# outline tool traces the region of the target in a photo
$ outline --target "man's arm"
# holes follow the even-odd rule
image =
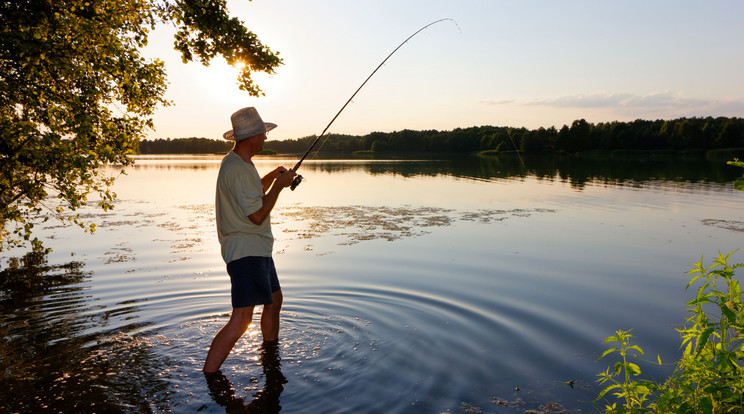
[[[272,179],[273,183],[270,183],[270,188],[262,198],[262,206],[255,212],[249,215],[248,216],[249,220],[256,225],[260,225],[267,218],[277,202],[280,192],[285,188],[290,186],[293,180],[296,175],[293,171],[285,169],[285,172],[281,173],[274,179]],[[264,184],[264,179],[273,173],[272,172],[262,179],[262,184]]]
[[[281,166],[268,173],[260,179],[262,184],[264,193],[266,193],[269,189],[274,180],[287,170],[285,167]]]

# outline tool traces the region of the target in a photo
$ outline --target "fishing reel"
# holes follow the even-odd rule
[[[290,187],[290,188],[293,192],[295,188],[303,181],[303,177],[300,175],[296,175]]]

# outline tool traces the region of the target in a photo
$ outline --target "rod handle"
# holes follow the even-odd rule
[[[303,177],[301,175],[297,175],[293,180],[293,181],[290,187],[290,188],[293,192],[295,188],[303,181]]]

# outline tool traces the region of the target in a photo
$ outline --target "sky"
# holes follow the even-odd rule
[[[366,0],[231,0],[226,3],[231,16],[238,17],[261,41],[285,61],[272,76],[257,72],[254,77],[266,96],[252,97],[237,88],[237,70],[216,58],[207,68],[195,61],[185,65],[173,47],[173,28],[162,26],[152,33],[144,57],[164,60],[169,82],[166,98],[173,103],[154,114],[155,129],[148,133],[149,139],[199,137],[219,139],[230,127],[230,115],[242,107],[256,106],[264,121],[279,124],[268,136],[273,141],[320,134],[348,99],[392,50],[423,26],[440,19],[451,19],[430,26],[402,46],[362,89],[331,126],[329,133],[360,135],[403,130],[449,130],[484,125],[535,128],[568,125],[582,117],[591,123],[707,116],[744,117],[744,8],[742,0],[699,1],[677,0],[642,1],[476,0]]]

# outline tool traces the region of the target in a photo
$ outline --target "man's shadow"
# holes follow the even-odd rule
[[[279,413],[281,409],[280,396],[287,381],[281,372],[280,367],[281,366],[278,347],[277,343],[271,343],[263,342],[261,349],[261,355],[262,375],[265,381],[263,389],[255,394],[253,400],[249,402],[235,395],[235,391],[229,380],[219,371],[215,373],[204,373],[211,397],[219,405],[225,407],[226,413],[230,414],[237,413]]]

